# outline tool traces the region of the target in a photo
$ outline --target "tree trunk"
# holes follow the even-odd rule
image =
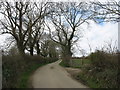
[[[63,53],[64,51],[63,56],[63,60],[65,64],[65,65],[69,67],[72,63],[71,59],[72,57],[72,53],[70,49],[71,49],[70,46],[66,46],[65,48],[64,46],[64,50]]]
[[[25,54],[24,50],[25,50],[22,46],[18,46],[18,50],[20,54],[20,55],[24,56]]]
[[[30,55],[33,56],[33,46],[31,46],[30,49]]]
[[[37,49],[37,55],[41,54],[40,53],[39,44],[38,40],[36,43]]]
[[[22,43],[24,43],[18,40],[16,40],[17,44],[18,52],[19,50],[20,55],[24,56],[25,54],[25,48]]]

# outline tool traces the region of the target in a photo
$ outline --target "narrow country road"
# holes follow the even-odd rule
[[[81,83],[78,82],[72,79],[69,74],[64,68],[59,65],[59,63],[62,61],[58,60],[60,61],[57,61],[53,63],[49,64],[39,68],[39,70],[38,68],[32,76],[31,79],[32,88],[87,88],[86,86]]]

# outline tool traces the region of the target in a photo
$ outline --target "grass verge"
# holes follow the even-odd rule
[[[78,76],[77,74],[75,78],[79,81],[81,81],[86,85],[91,88],[100,88],[100,87],[99,83],[97,83],[95,78],[93,77],[88,77],[84,74],[83,73],[79,73]]]
[[[117,77],[118,71],[117,69],[110,67],[112,68],[106,68],[101,71],[101,70],[98,69],[100,68],[97,69],[90,64],[92,63],[88,60],[85,61],[83,66],[82,64],[81,66],[81,64],[80,60],[76,60],[78,59],[74,60],[73,61],[73,66],[70,67],[75,68],[76,68],[76,67],[81,69],[83,71],[79,73],[78,73],[74,75],[73,75],[69,72],[73,78],[79,81],[80,82],[81,82],[87,86],[91,88],[116,88],[118,87],[118,83],[115,81],[117,81]],[[62,61],[60,64],[60,65],[64,67],[66,67]],[[80,65],[79,67],[75,65]],[[87,67],[86,65],[87,63]]]
[[[64,67],[67,67],[65,63],[62,61],[58,64]]]
[[[93,74],[82,72],[84,73],[80,73],[77,75],[77,79],[82,81],[86,83],[85,84],[91,88],[117,88],[117,81],[116,83],[117,77],[116,78],[117,74],[117,71],[114,70],[114,71],[110,69],[106,69],[106,70],[102,72],[98,72]]]
[[[20,78],[20,81],[18,85],[19,88],[29,88],[29,83],[28,82],[30,77],[35,70],[40,67],[46,64],[36,64],[32,66],[25,72],[24,71]]]
[[[85,76],[85,74],[81,72],[76,74],[77,75],[74,74],[73,76],[72,73],[69,72],[73,78],[79,81],[80,82],[81,82],[85,85],[91,88],[99,88],[99,86],[100,88],[99,83],[94,82],[96,81],[94,77],[93,78],[89,77],[88,78],[86,74]],[[73,66],[70,67],[75,68],[80,68],[84,66],[80,64],[82,63],[81,62],[80,59],[74,59],[73,62]],[[66,66],[63,61],[61,61],[60,65],[64,67],[66,67]],[[91,63],[89,62],[91,61],[87,60],[83,62],[85,63],[83,64],[86,64]],[[75,66],[76,65],[78,66]]]

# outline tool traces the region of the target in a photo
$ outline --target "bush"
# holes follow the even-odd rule
[[[97,52],[91,54],[89,57],[90,61],[91,59],[91,65],[89,67],[83,68],[86,69],[82,71],[84,71],[83,76],[85,77],[81,77],[87,82],[89,83],[87,84],[91,86],[89,87],[97,87],[95,86],[93,85],[95,84],[90,84],[92,83],[96,83],[95,85],[100,88],[117,88],[119,85],[118,80],[119,82],[118,78],[120,77],[118,74],[118,54],[114,53],[115,54],[108,53],[104,51],[99,51],[100,50],[96,51]]]
[[[101,69],[102,70],[106,68],[118,68],[118,58],[117,54],[110,54],[103,51],[101,51],[97,50],[96,52],[91,54],[90,56],[90,60],[91,60],[93,66],[97,68],[95,69]]]
[[[5,88],[14,88],[18,87],[18,84],[20,80],[19,80],[22,74],[30,69],[30,67],[31,67],[37,64],[38,66],[38,64],[42,65],[40,64],[45,64],[56,61],[58,59],[56,58],[46,58],[39,56],[32,56],[26,55],[23,57],[18,54],[19,55],[4,55],[2,58],[3,73],[1,74],[3,74],[2,77],[3,75],[2,79],[3,77],[2,83],[2,87]]]

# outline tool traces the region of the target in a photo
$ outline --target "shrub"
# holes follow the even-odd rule
[[[85,81],[89,81],[90,79],[90,83],[92,82],[97,83],[95,84],[99,86],[97,87],[104,88],[117,88],[119,85],[118,80],[120,76],[118,73],[118,54],[114,53],[115,54],[108,53],[104,51],[100,51],[98,50],[94,53],[92,53],[89,57],[89,58],[91,61],[92,62],[90,66],[83,69],[86,69],[82,71],[84,71],[84,78],[88,78],[87,80],[85,79]],[[95,86],[90,86],[93,87]]]
[[[17,86],[20,80],[19,79],[23,72],[25,72],[25,71],[30,69],[31,66],[38,64],[45,64],[56,61],[58,59],[56,58],[46,58],[39,56],[33,56],[25,55],[23,58],[22,56],[18,54],[17,55],[13,55],[9,54],[11,55],[3,55],[2,60],[2,68],[3,70],[2,77],[3,75],[2,80],[3,78],[2,83],[2,87],[5,88],[15,88],[19,86]]]
[[[107,68],[118,68],[118,58],[117,54],[110,54],[103,51],[101,51],[97,50],[96,52],[91,54],[90,56],[90,60],[91,60],[93,66],[97,68],[95,69],[102,69],[100,70]]]

